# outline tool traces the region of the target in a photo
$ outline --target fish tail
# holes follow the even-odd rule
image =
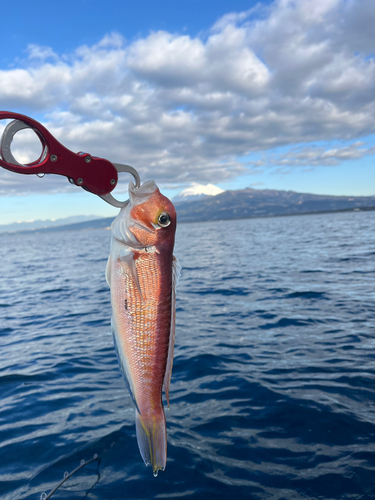
[[[136,432],[139,449],[142,457],[146,465],[151,465],[153,469],[153,474],[156,478],[159,470],[164,470],[166,465],[167,445],[167,440],[165,416],[163,410],[157,416],[147,417],[142,417],[136,409]]]

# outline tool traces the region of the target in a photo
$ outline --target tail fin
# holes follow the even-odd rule
[[[148,418],[142,417],[137,410],[135,410],[136,418],[136,432],[139,449],[142,457],[146,465],[151,465],[153,469],[153,474],[156,478],[159,470],[164,470],[166,465],[167,447],[167,442],[166,425],[164,411],[160,414],[160,416]]]

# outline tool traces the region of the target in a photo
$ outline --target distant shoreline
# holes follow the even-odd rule
[[[187,221],[178,221],[178,224],[192,223],[209,222],[217,222],[221,221],[255,219],[265,218],[284,217],[298,216],[313,215],[335,213],[352,212],[375,211],[375,206],[370,207],[366,207],[331,210],[315,211],[304,212],[294,213],[276,214],[264,215],[260,215],[241,217],[233,217],[213,219],[206,219]]]
[[[311,215],[315,215],[335,213],[356,212],[360,212],[375,211],[375,206],[368,207],[360,207],[344,209],[330,210],[315,211],[292,213],[262,215],[258,215],[242,217],[233,217],[213,219],[213,218],[197,220],[188,220],[178,221],[178,224],[187,224],[205,222],[218,222],[250,219],[273,218]],[[114,218],[103,218],[101,219],[94,219],[90,221],[59,226],[40,228],[25,230],[0,232],[0,235],[19,234],[40,233],[62,231],[80,231],[98,229],[108,230]]]

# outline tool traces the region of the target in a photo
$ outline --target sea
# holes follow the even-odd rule
[[[117,362],[110,326],[111,307],[109,290],[104,277],[110,242],[110,230],[101,230],[0,234],[0,498],[8,500],[71,499],[109,500],[154,499],[255,499],[259,500],[304,499],[375,499],[375,211],[180,224],[177,231],[175,253],[182,267],[177,296],[177,320],[175,354],[170,394],[170,409],[166,411],[168,438],[167,468],[155,478],[140,456],[135,435],[134,410]]]

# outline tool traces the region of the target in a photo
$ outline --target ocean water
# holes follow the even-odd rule
[[[110,330],[110,297],[104,275],[111,233],[105,230],[70,231],[49,233],[0,235],[1,258],[0,263],[0,499],[38,499],[55,488],[65,474],[96,454],[101,458],[78,471],[59,488],[52,499],[130,499],[362,499],[375,498],[375,212],[357,212],[179,225],[175,253],[183,267],[178,291],[176,349],[170,396],[172,405],[167,413],[168,453],[167,469],[154,479],[151,469],[144,466],[136,443],[133,408],[118,367]]]

